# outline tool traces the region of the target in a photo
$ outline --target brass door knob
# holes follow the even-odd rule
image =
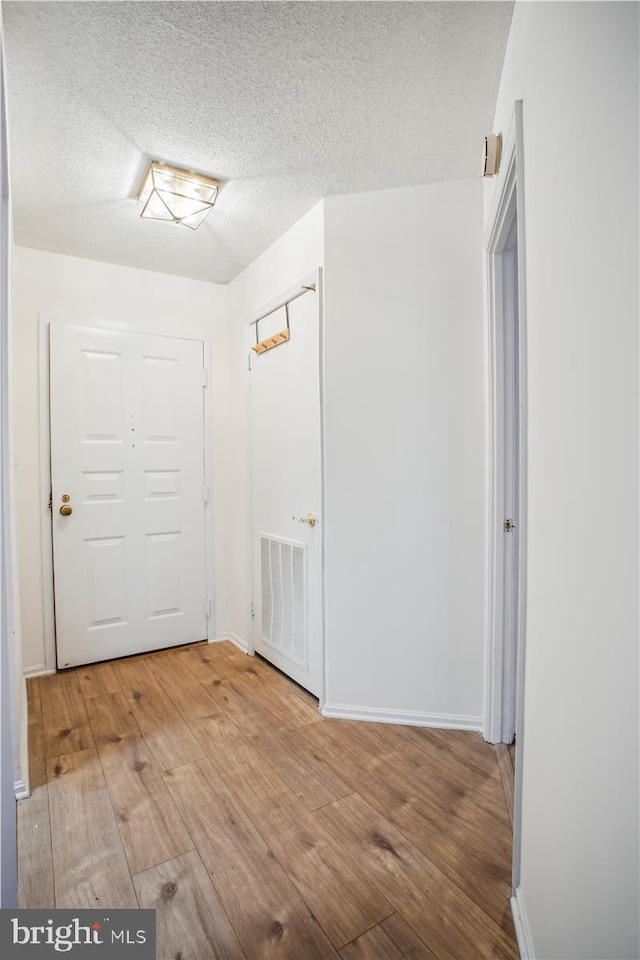
[[[59,511],[62,516],[69,516],[73,513],[73,509],[70,504],[65,504],[61,506]]]

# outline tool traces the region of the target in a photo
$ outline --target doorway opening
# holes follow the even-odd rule
[[[260,655],[323,702],[324,684],[323,594],[322,341],[319,270],[296,285],[249,322],[256,342],[250,355],[251,556],[252,560],[251,651]]]
[[[493,395],[492,490],[495,507],[492,520],[494,584],[493,597],[493,660],[492,683],[495,688],[487,740],[512,745],[516,735],[517,668],[518,652],[518,625],[520,601],[519,581],[521,517],[520,502],[520,445],[521,421],[520,384],[518,359],[520,338],[518,300],[517,202],[513,193],[503,231],[495,251],[490,254],[494,310],[491,341],[493,376],[492,381]]]
[[[487,534],[488,549],[487,668],[483,737],[493,744],[503,744],[502,773],[507,780],[511,771],[513,796],[513,890],[519,884],[522,763],[526,593],[526,366],[523,145],[522,102],[518,100],[507,138],[485,239],[488,301],[488,501]],[[515,744],[515,765],[507,747]]]

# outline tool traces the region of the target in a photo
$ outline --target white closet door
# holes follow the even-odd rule
[[[319,317],[317,295],[311,291],[289,305],[290,340],[251,359],[252,495],[254,612],[254,642],[255,650],[318,697],[322,690],[321,489],[321,442],[319,364]],[[264,335],[286,327],[284,308],[261,325]],[[316,521],[315,527],[292,518],[307,518],[312,513]]]

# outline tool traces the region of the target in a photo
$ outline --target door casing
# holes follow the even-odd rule
[[[485,238],[488,331],[486,343],[487,357],[487,559],[485,647],[486,672],[483,735],[488,742],[497,743],[502,741],[504,703],[506,698],[503,677],[503,666],[505,658],[503,621],[504,595],[503,541],[505,520],[503,419],[500,407],[502,395],[502,372],[504,304],[500,259],[515,219],[517,223],[518,327],[517,374],[519,383],[518,462],[518,611],[516,635],[517,661],[516,694],[516,731],[517,737],[514,814],[513,869],[513,890],[520,882],[520,858],[524,737],[524,700],[527,567],[527,367],[523,115],[522,100],[515,102],[513,118],[503,148],[501,173],[487,223]]]
[[[50,511],[48,507],[51,485],[49,377],[49,327],[54,323],[83,324],[83,317],[44,312],[39,314],[39,384],[40,388],[39,407],[40,433],[42,572],[44,621],[45,661],[43,665],[35,665],[26,671],[26,675],[47,674],[56,672],[56,652],[53,547]],[[205,398],[204,407],[204,445],[205,479],[209,492],[209,497],[205,507],[206,586],[211,603],[209,622],[209,640],[215,637],[214,570],[212,480],[212,415],[211,402]],[[168,337],[172,339],[189,339],[203,343],[204,365],[208,381],[205,394],[211,390],[211,357],[212,347],[211,336],[189,334],[178,337],[167,333],[166,329],[150,326],[135,328],[128,324],[101,322],[96,327],[111,330]]]

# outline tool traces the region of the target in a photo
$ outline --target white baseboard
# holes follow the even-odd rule
[[[220,642],[227,641],[231,642],[245,654],[249,654],[248,644],[236,634],[231,632],[227,632],[219,636],[216,636],[212,642]]]
[[[361,706],[355,706],[325,702],[321,710],[322,714],[327,717],[333,718],[437,728],[481,731],[482,717],[447,714],[427,714],[416,711],[392,710]]]
[[[525,907],[523,900],[522,888],[518,886],[510,902],[518,946],[519,948],[521,960],[535,960],[532,940]]]
[[[57,673],[56,669],[47,668],[45,664],[34,666],[24,669],[23,674],[26,679],[37,676],[42,676],[51,675]]]
[[[22,779],[14,782],[14,792],[16,800],[22,800],[27,798],[31,795]]]

